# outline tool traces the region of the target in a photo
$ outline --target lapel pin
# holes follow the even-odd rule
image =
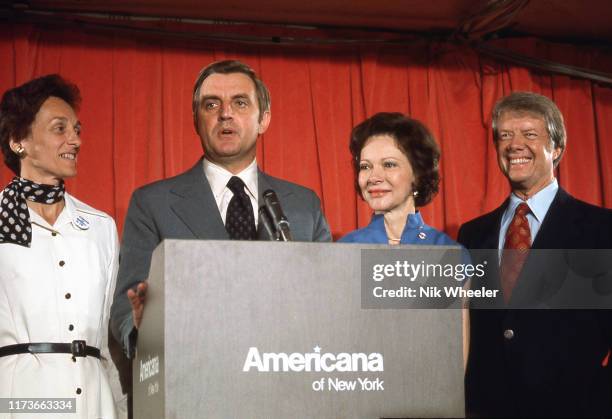
[[[79,215],[74,221],[74,222],[78,228],[82,230],[86,230],[89,229],[89,222],[84,217]]]

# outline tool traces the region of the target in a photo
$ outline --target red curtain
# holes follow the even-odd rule
[[[79,175],[68,183],[68,190],[80,199],[114,216],[121,231],[131,192],[142,184],[175,175],[192,166],[202,153],[199,139],[194,132],[191,111],[192,85],[200,69],[214,60],[236,58],[250,64],[267,84],[272,94],[272,121],[269,130],[258,142],[258,163],[265,172],[312,188],[320,197],[335,238],[369,222],[370,211],[355,193],[348,143],[351,127],[378,111],[399,111],[413,116],[429,126],[441,147],[441,191],[423,211],[426,222],[455,236],[460,224],[498,206],[508,194],[508,187],[497,166],[490,130],[490,113],[495,100],[514,90],[530,90],[550,96],[563,111],[568,131],[568,148],[558,170],[559,183],[576,197],[601,206],[612,207],[612,125],[612,89],[585,80],[540,73],[490,60],[467,47],[421,41],[407,46],[325,47],[195,45],[185,46],[175,40],[154,41],[115,33],[91,33],[84,30],[54,30],[28,25],[6,25],[0,29],[0,92],[47,73],[59,73],[79,85],[84,100],[79,115],[83,125],[83,145],[79,160]],[[612,73],[612,59],[601,50],[524,39],[497,42],[501,46],[534,56],[589,67],[591,63]],[[12,176],[7,167],[1,167],[0,180],[5,185]]]

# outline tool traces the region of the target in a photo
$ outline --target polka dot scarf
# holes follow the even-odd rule
[[[44,204],[51,204],[59,202],[63,199],[65,191],[64,183],[62,181],[59,186],[52,185],[38,184],[23,178],[15,177],[6,187],[3,191],[0,203],[0,243],[12,243],[28,247],[30,246],[32,238],[32,229],[26,200]]]

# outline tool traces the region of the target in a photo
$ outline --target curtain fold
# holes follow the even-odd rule
[[[529,90],[552,97],[564,115],[568,133],[567,151],[558,169],[559,183],[575,196],[593,204],[612,207],[612,111],[612,89],[589,81],[541,73],[499,62],[480,55],[468,47],[435,42],[398,46],[325,46],[319,47],[202,45],[185,47],[175,40],[151,43],[141,37],[132,39],[117,33],[89,33],[78,29],[58,31],[29,25],[6,25],[0,29],[0,88],[1,92],[42,74],[59,73],[78,85],[84,98],[79,115],[84,127],[78,177],[68,182],[68,190],[80,199],[114,216],[121,231],[131,192],[143,184],[175,175],[192,166],[202,154],[200,142],[194,130],[191,109],[192,87],[200,69],[214,60],[237,58],[251,65],[269,87],[272,97],[272,121],[269,129],[257,144],[258,165],[268,173],[312,188],[320,197],[335,238],[369,222],[370,210],[356,194],[348,144],[351,127],[380,110],[403,112],[426,123],[442,148],[440,194],[422,210],[426,222],[455,236],[460,224],[500,205],[510,190],[498,169],[490,129],[491,110],[496,100],[512,91]],[[596,62],[612,71],[612,58],[604,50],[548,43],[532,39],[498,40],[497,45],[529,55],[583,66]],[[7,167],[0,168],[0,179],[5,185],[12,176]]]

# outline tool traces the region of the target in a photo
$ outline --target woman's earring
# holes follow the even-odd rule
[[[22,145],[18,145],[17,149],[14,151],[19,157],[23,157],[25,152],[25,150]]]
[[[416,198],[418,195],[418,191],[414,190],[416,191],[413,191],[413,196]]]

